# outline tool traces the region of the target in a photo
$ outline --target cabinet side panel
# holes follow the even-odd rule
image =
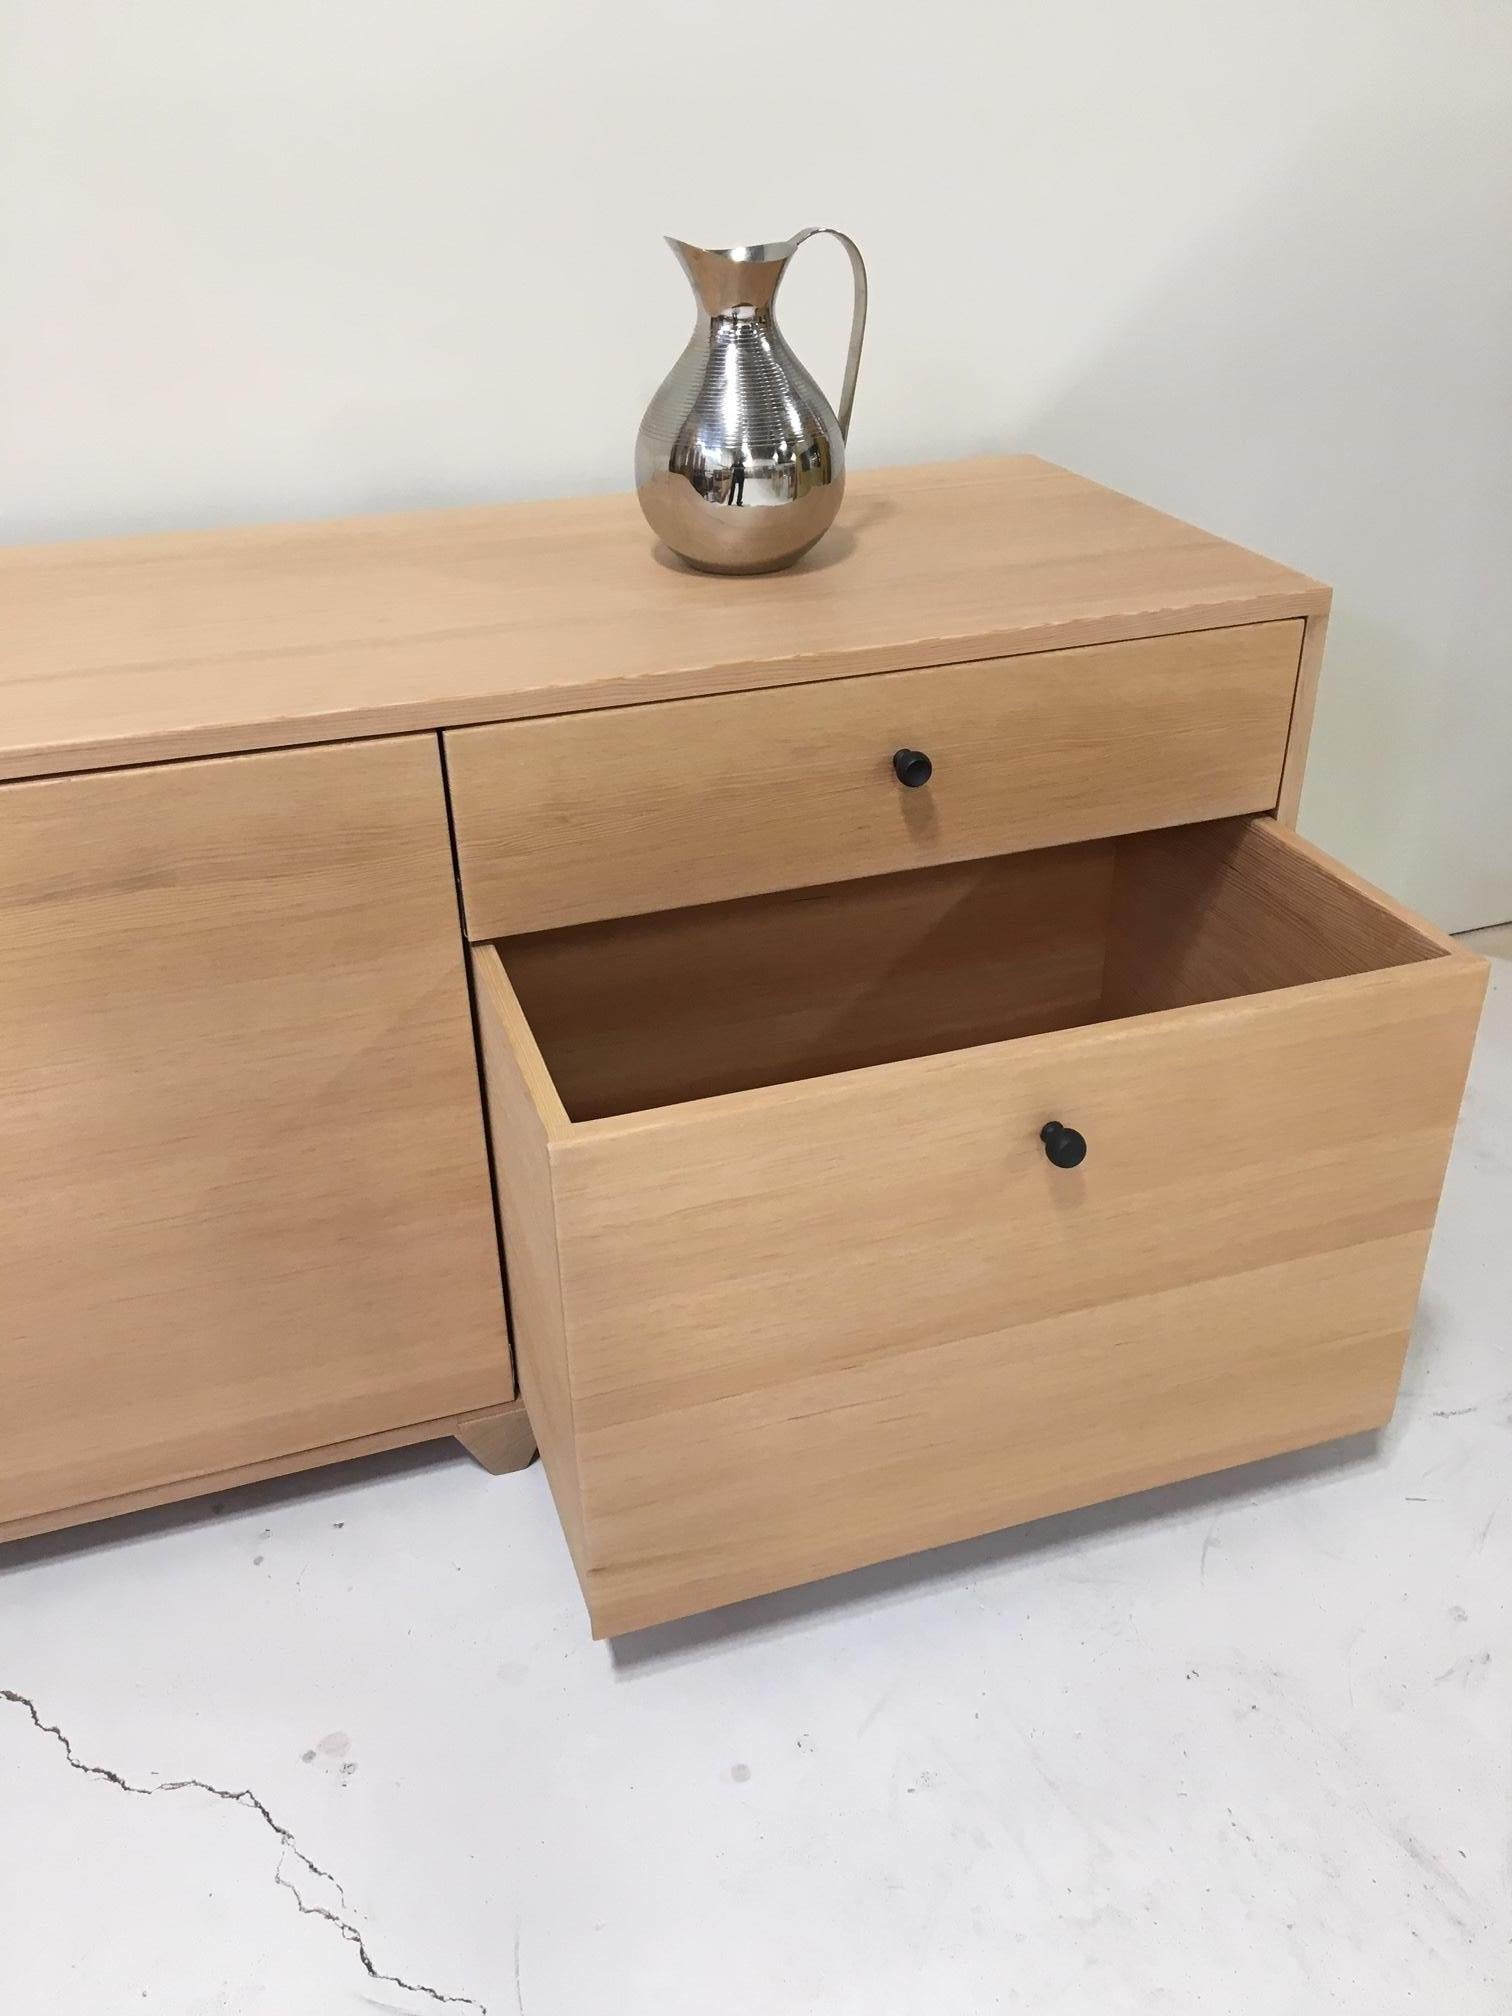
[[[1305,629],[1276,811],[1277,821],[1288,827],[1296,826],[1309,750],[1328,627],[1328,614],[1310,614],[1305,620]]]
[[[437,749],[426,737],[21,784],[0,789],[0,1463],[0,1519],[22,1518],[393,1430],[510,1398],[512,1388]]]

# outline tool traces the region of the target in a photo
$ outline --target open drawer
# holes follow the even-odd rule
[[[1047,1513],[1382,1424],[1391,1413],[1484,986],[1484,965],[1267,819],[1231,820],[514,938],[474,949],[520,1379],[597,1633],[614,1633]]]

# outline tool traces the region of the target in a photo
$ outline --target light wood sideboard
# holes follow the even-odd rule
[[[0,553],[0,1538],[428,1437],[454,1434],[495,1470],[542,1455],[595,1633],[615,1633],[1057,1510],[1383,1424],[1392,1410],[1485,982],[1485,966],[1293,833],[1330,597],[1322,585],[1029,456],[855,475],[837,533],[784,576],[703,578],[656,554],[630,497],[33,548]]]

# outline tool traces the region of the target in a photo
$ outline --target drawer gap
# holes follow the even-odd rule
[[[1225,820],[515,936],[496,945],[569,1118],[573,1123],[1356,974],[1453,954],[1452,945],[1321,861],[1266,819]]]

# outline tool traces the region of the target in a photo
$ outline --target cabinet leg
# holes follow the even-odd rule
[[[509,1406],[460,1420],[455,1427],[455,1437],[481,1467],[495,1475],[521,1470],[532,1462],[537,1452],[537,1444],[523,1402],[517,1400]]]

